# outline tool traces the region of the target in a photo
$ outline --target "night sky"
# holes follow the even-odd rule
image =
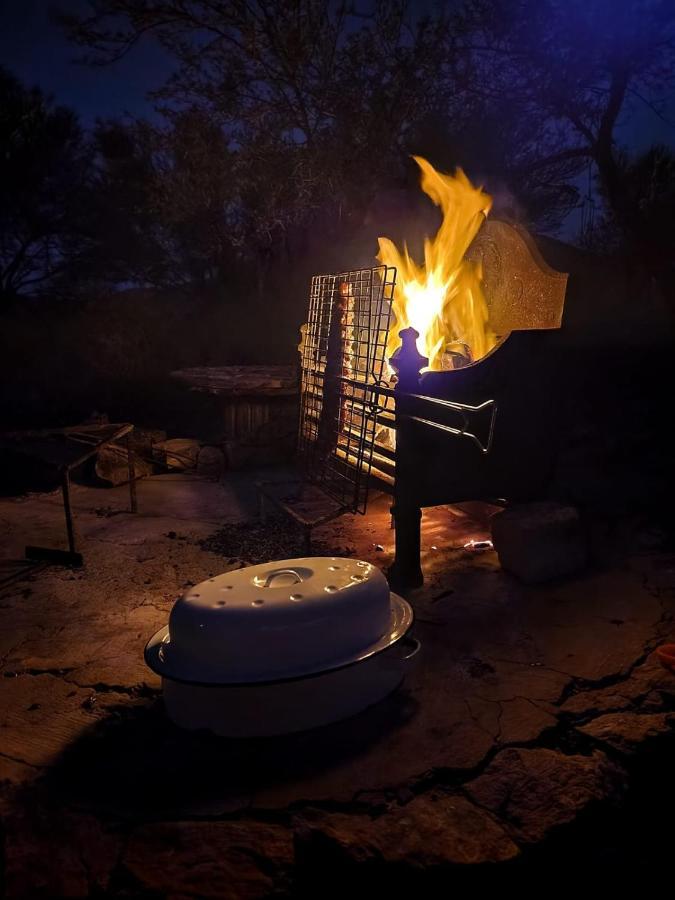
[[[0,62],[26,84],[39,86],[59,102],[75,109],[86,127],[92,125],[97,117],[106,118],[129,114],[133,116],[155,116],[152,103],[147,98],[148,92],[161,86],[172,70],[172,61],[151,38],[144,40],[126,57],[113,65],[97,68],[88,67],[76,62],[83,50],[70,44],[49,14],[54,6],[70,12],[86,11],[88,4],[83,0],[61,0],[55,4],[52,0],[9,0],[0,10]],[[675,147],[675,96],[671,96],[665,114],[666,122],[634,97],[626,105],[622,122],[617,129],[617,137],[632,152],[639,152],[658,142]],[[576,228],[577,218],[576,211],[566,221],[563,231],[570,236]],[[587,177],[582,175],[577,185],[586,192]]]
[[[75,109],[86,127],[93,124],[96,119],[124,115],[153,115],[152,104],[145,99],[147,92],[160,86],[172,70],[172,62],[152,40],[146,40],[124,59],[113,65],[99,68],[84,66],[75,62],[84,50],[69,43],[61,30],[50,17],[50,10],[54,8],[75,12],[87,9],[87,4],[81,0],[61,0],[57,4],[48,0],[8,0],[6,4],[0,4],[0,62],[27,85],[37,85],[54,96],[56,101]]]
[[[123,115],[152,115],[152,103],[146,99],[147,92],[160,86],[172,70],[172,61],[152,39],[147,39],[137,46],[127,57],[111,66],[92,68],[76,63],[83,50],[69,43],[58,26],[51,20],[50,9],[57,8],[74,12],[87,10],[88,4],[83,0],[9,0],[4,5],[0,4],[0,61],[26,84],[36,84],[53,95],[57,101],[76,109],[85,125],[91,125],[96,118]],[[657,141],[675,146],[675,97],[671,97],[666,116],[668,124],[636,99],[632,104],[619,133],[634,151],[640,150]]]

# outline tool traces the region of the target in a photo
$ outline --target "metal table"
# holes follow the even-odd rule
[[[69,551],[31,546],[26,547],[26,558],[44,560],[78,566],[83,564],[82,554],[77,553],[70,497],[70,473],[97,453],[104,446],[125,437],[129,476],[130,512],[137,513],[137,501],[135,479],[135,471],[131,441],[134,426],[131,422],[99,425],[85,425],[66,428],[6,433],[0,437],[0,448],[37,461],[57,471],[60,476]]]

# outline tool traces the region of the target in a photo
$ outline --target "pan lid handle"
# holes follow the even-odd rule
[[[274,570],[268,574],[263,584],[264,587],[285,587],[300,583],[304,580],[301,575],[296,569],[290,568],[282,568]]]

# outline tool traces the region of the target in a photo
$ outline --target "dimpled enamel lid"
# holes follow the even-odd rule
[[[236,570],[207,580],[191,588],[173,605],[168,626],[150,640],[146,653],[149,663],[153,652],[156,660],[153,666],[160,674],[180,680],[222,683],[242,683],[297,677],[347,664],[390,644],[409,628],[413,617],[408,604],[391,594],[386,578],[369,562],[342,558],[319,557],[283,560]]]

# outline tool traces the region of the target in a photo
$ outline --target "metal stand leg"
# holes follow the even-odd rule
[[[76,554],[75,537],[70,500],[69,481],[69,473],[67,469],[63,469],[61,474],[62,480],[62,490],[67,533],[69,550],[71,554]]]
[[[395,545],[396,553],[394,562],[389,572],[390,581],[395,585],[405,588],[413,588],[421,586],[424,580],[420,562],[421,538],[420,534],[422,513],[420,507],[412,505],[405,505],[397,504],[393,509],[396,525]]]
[[[260,488],[258,491],[258,505],[259,519],[262,524],[267,524],[267,512],[265,498],[263,493]]]
[[[130,510],[133,514],[137,512],[137,496],[135,478],[135,469],[132,445],[131,436],[131,432],[126,439],[129,483],[130,503]]]

